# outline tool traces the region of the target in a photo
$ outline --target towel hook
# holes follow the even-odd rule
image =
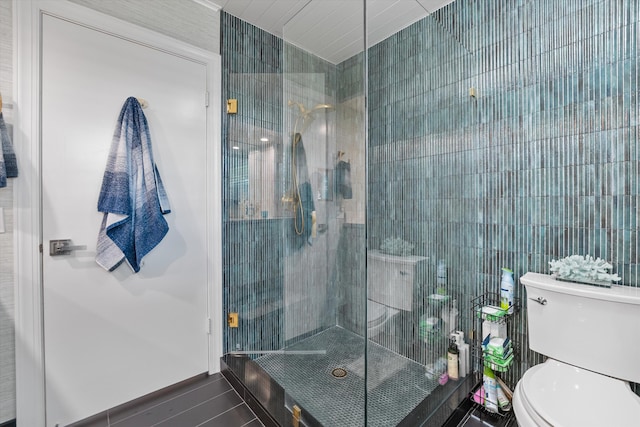
[[[149,104],[148,105],[148,101],[142,98],[136,97],[136,98],[140,104],[143,109],[147,108]]]

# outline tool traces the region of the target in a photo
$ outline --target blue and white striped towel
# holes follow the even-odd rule
[[[141,260],[167,235],[169,227],[163,215],[170,212],[168,200],[157,168],[153,159],[150,134],[146,118],[137,99],[131,96],[126,101],[120,113],[104,175],[98,202],[98,211],[105,213],[98,237],[96,262],[108,271],[114,271],[125,259],[136,274],[140,269]]]
[[[10,135],[4,120],[2,112],[0,112],[0,138],[1,142],[0,159],[0,188],[7,186],[7,178],[14,178],[18,176],[18,171],[16,158],[11,141]]]

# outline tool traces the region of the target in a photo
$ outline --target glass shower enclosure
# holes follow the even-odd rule
[[[279,425],[364,426],[441,425],[448,414],[440,411],[443,402],[467,381],[447,381],[442,377],[450,332],[471,328],[464,315],[469,309],[458,273],[448,267],[464,255],[461,248],[446,243],[453,229],[438,223],[434,209],[454,210],[440,193],[417,183],[421,174],[439,178],[437,153],[444,148],[435,136],[443,123],[426,117],[433,101],[417,95],[435,86],[437,69],[429,65],[430,55],[452,54],[469,57],[464,70],[453,70],[471,76],[473,65],[469,52],[416,0],[401,0],[403,13],[412,17],[404,27],[389,35],[379,28],[391,18],[391,11],[379,1],[312,0],[284,25],[279,37],[223,12],[221,24],[223,61],[223,98],[237,101],[237,111],[229,110],[223,115],[224,225],[224,307],[231,320],[225,329],[223,369],[249,402],[259,402],[267,417]],[[317,42],[346,22],[348,30],[319,50]],[[476,106],[467,105],[460,122],[476,123]],[[441,101],[448,97],[447,86],[436,92]]]

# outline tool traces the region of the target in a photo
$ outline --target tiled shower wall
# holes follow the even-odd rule
[[[430,257],[428,279],[419,284],[427,293],[435,289],[435,260],[444,259],[448,267],[447,292],[457,298],[462,330],[472,330],[471,298],[486,293],[498,293],[500,267],[511,267],[518,278],[528,271],[548,272],[548,261],[572,254],[591,254],[611,261],[627,286],[636,286],[638,273],[636,219],[638,211],[638,156],[636,141],[638,122],[637,42],[639,5],[633,1],[585,1],[459,0],[369,49],[369,131],[367,235],[369,249],[377,249],[386,237],[400,237],[415,245],[414,254]],[[364,257],[352,243],[364,239],[364,228],[356,226],[345,229],[338,247],[338,323],[355,331],[363,331],[351,304],[345,308],[344,300],[361,300],[362,289],[346,284],[363,277]],[[521,364],[510,371],[511,383],[529,366],[542,360],[527,349],[525,309],[514,318],[512,336],[519,343]],[[270,231],[272,254],[277,258],[280,233],[290,225]],[[348,64],[338,64],[338,99],[350,90],[341,87]],[[283,276],[281,270],[263,279],[275,290]],[[226,260],[241,269],[252,255]],[[246,231],[250,224],[228,224]],[[518,284],[516,294],[523,299],[524,289]]]
[[[469,311],[469,298],[484,292],[498,293],[501,267],[511,267],[518,278],[528,271],[548,273],[548,261],[573,254],[588,254],[610,260],[624,285],[637,286],[639,237],[637,233],[639,205],[638,175],[640,155],[637,145],[638,124],[639,5],[635,0],[591,1],[458,0],[369,50],[369,194],[368,227],[369,247],[376,248],[385,237],[400,237],[415,244],[417,254],[447,261],[449,291],[458,297],[461,311]],[[525,311],[515,318],[514,338],[520,342],[523,365],[512,370],[513,381],[530,365],[542,360],[526,348]],[[516,294],[522,297],[525,290],[518,284]]]

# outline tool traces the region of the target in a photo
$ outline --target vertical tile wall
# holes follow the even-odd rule
[[[366,167],[365,154],[366,150],[365,137],[366,121],[364,96],[365,72],[365,54],[361,53],[350,58],[337,65],[338,105],[338,135],[337,144],[338,150],[342,152],[341,160],[350,162],[350,174],[352,189],[352,198],[340,200],[340,208],[344,215],[345,222],[351,224],[364,224],[366,208]],[[362,244],[363,240],[359,240],[357,244]]]
[[[337,149],[343,153],[340,160],[350,162],[350,176],[352,191],[352,199],[340,199],[339,214],[344,221],[337,248],[337,273],[336,277],[338,301],[337,306],[337,324],[344,328],[361,336],[366,336],[366,238],[365,227],[366,193],[365,125],[364,78],[365,54],[361,53],[337,65],[337,94],[339,110],[337,125],[338,130]]]
[[[637,45],[638,5],[632,1],[483,1],[459,0],[369,49],[369,188],[368,225],[369,248],[377,249],[386,237],[400,237],[416,245],[415,254],[430,257],[431,269],[422,285],[428,293],[435,288],[435,260],[444,258],[448,266],[448,292],[458,299],[462,329],[471,330],[470,298],[486,292],[497,293],[500,267],[509,265],[519,277],[527,271],[548,272],[547,261],[575,253],[587,253],[611,260],[625,285],[637,286],[637,211],[638,207],[636,134],[638,124]],[[359,298],[357,286],[347,291],[342,286],[365,265],[346,237],[362,238],[365,229],[352,228],[340,240],[338,251],[342,268],[337,269],[341,297]],[[527,350],[524,310],[516,317],[513,335],[521,344],[521,364],[512,371],[512,381],[541,357]],[[344,307],[338,310],[338,322],[359,331],[364,326],[345,316]],[[338,99],[342,90],[344,73],[338,71]],[[523,289],[518,285],[516,294],[522,298]]]
[[[573,254],[589,254],[610,260],[626,286],[638,286],[638,238],[637,232],[639,155],[637,147],[638,115],[639,4],[633,0],[603,1],[458,0],[370,49],[369,58],[369,196],[368,225],[369,247],[377,247],[385,237],[400,237],[415,244],[417,254],[447,261],[449,292],[458,297],[461,313],[469,310],[469,298],[484,292],[498,293],[500,267],[512,267],[517,278],[528,271],[548,272],[548,260]],[[523,370],[541,358],[527,349],[524,310],[517,318],[513,334],[521,344],[522,366],[515,366],[512,380],[516,380]],[[430,275],[427,287],[435,283],[435,267]],[[521,297],[524,291],[518,284],[516,294]],[[475,88],[476,97],[470,96],[469,88]]]

